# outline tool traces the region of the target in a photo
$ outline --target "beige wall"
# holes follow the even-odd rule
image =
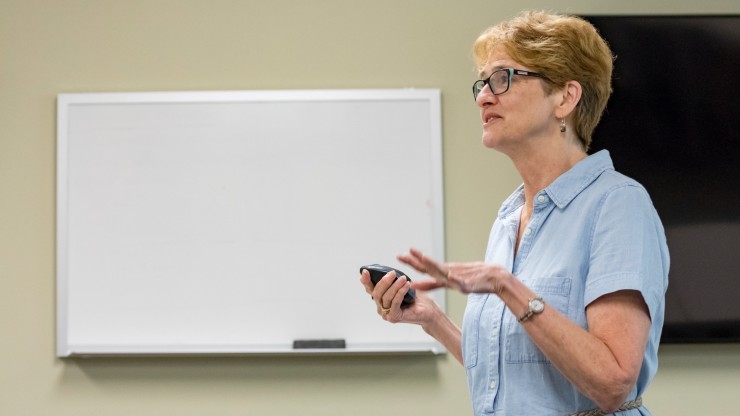
[[[481,147],[477,115],[468,90],[474,74],[469,55],[470,44],[480,30],[525,8],[545,8],[576,13],[740,13],[740,1],[712,1],[551,1],[315,0],[311,1],[165,0],[0,0],[0,317],[0,415],[310,415],[469,414],[470,408],[463,369],[449,356],[139,358],[56,359],[54,355],[55,329],[55,95],[66,92],[254,89],[310,89],[428,87],[442,89],[448,259],[475,260],[482,256],[488,229],[499,204],[519,181],[508,160]],[[645,400],[656,415],[729,414],[737,411],[736,399],[740,386],[740,345],[721,346],[669,346],[661,348],[661,369]],[[460,322],[465,299],[452,293],[448,300],[451,317]]]

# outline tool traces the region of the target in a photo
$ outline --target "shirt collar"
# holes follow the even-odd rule
[[[606,170],[613,169],[613,163],[607,150],[602,150],[585,158],[560,176],[541,192],[545,192],[555,204],[559,208],[561,209],[568,205],[574,198]],[[508,197],[499,211],[499,217],[503,218],[523,205],[525,200],[523,189],[523,185],[520,185],[513,194]]]

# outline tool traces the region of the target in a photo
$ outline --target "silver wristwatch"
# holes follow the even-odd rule
[[[534,298],[530,298],[528,304],[528,311],[518,318],[518,322],[522,323],[531,318],[533,315],[538,314],[543,312],[545,304],[543,298],[538,296]]]

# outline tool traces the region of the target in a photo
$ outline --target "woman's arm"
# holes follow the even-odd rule
[[[455,323],[451,321],[449,317],[441,311],[438,307],[438,317],[432,320],[427,324],[422,326],[425,332],[437,340],[457,359],[460,364],[463,364],[461,340],[461,330]]]
[[[599,297],[586,308],[588,331],[568,319],[556,310],[546,306],[544,311],[521,324],[535,344],[561,373],[583,394],[591,399],[606,413],[614,411],[625,401],[635,384],[641,367],[651,324],[647,307],[639,291],[623,290]],[[499,295],[516,316],[520,316],[528,310],[528,300],[537,295],[514,277],[506,284]]]
[[[642,363],[651,324],[648,309],[639,291],[623,290],[599,297],[588,306],[586,312],[589,330],[585,330],[554,309],[546,306],[543,312],[521,323],[533,342],[570,382],[583,394],[591,399],[606,413],[615,410],[624,401],[636,382]],[[529,299],[538,296],[503,267],[480,262],[453,264],[441,264],[412,249],[409,254],[398,258],[418,270],[427,272],[440,283],[465,293],[493,293],[500,297],[515,316],[519,317],[527,312]]]

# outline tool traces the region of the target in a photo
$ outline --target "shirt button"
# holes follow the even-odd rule
[[[490,386],[489,384],[490,389],[495,389],[496,385],[496,381],[491,381]]]
[[[539,195],[537,199],[538,201],[538,202],[542,203],[546,201],[547,199],[548,198],[544,195]]]
[[[525,229],[524,233],[527,237],[528,236],[530,235],[532,231],[531,232],[531,227],[530,229],[529,227]]]

